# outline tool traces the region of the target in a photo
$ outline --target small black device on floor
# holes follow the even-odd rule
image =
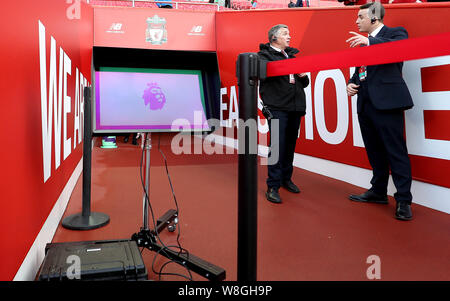
[[[89,241],[58,243],[50,243],[46,245],[44,262],[43,263],[37,279],[40,281],[48,281],[85,280],[89,281],[104,280],[118,281],[123,280],[130,281],[147,280],[148,274],[136,242],[132,240],[106,240],[102,241]]]

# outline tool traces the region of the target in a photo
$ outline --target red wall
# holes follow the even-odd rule
[[[0,166],[2,166],[0,226],[1,230],[0,241],[0,280],[12,280],[45,221],[82,156],[82,143],[78,143],[78,136],[74,145],[74,122],[76,106],[76,67],[90,83],[90,72],[93,35],[93,9],[85,4],[80,6],[76,1],[70,5],[65,1],[43,0],[24,0],[22,1],[3,1],[0,28],[3,43],[0,48],[2,105],[0,112]],[[70,71],[71,75],[67,75],[67,89],[65,93],[70,99],[70,111],[67,115],[67,126],[61,125],[61,137],[55,137],[53,128],[51,144],[52,145],[50,175],[44,183],[41,97],[39,19],[45,28],[47,85],[47,94],[49,87],[51,36],[56,40],[56,75],[59,83],[59,68],[60,46],[67,55],[66,61],[71,61]],[[61,162],[59,168],[55,168],[55,138],[61,141]],[[64,131],[71,140],[70,153],[64,160],[63,146],[64,142]],[[62,102],[63,106],[61,122],[65,111],[69,111],[69,105],[64,106],[64,96]]]
[[[92,8],[84,4],[78,10],[76,1],[72,4],[65,1],[43,0],[24,0],[19,2],[9,1],[2,3],[2,17],[0,21],[0,29],[3,42],[0,48],[2,105],[0,112],[0,163],[2,167],[0,230],[0,280],[9,280],[13,278],[82,156],[82,143],[74,140],[74,124],[78,105],[82,108],[83,98],[77,99],[77,91],[82,94],[82,85],[76,82],[77,68],[86,80],[84,84],[91,83],[90,72],[94,34],[94,16]],[[218,51],[222,87],[228,89],[222,100],[228,104],[228,109],[224,111],[224,119],[228,119],[231,88],[237,89],[235,74],[235,64],[238,54],[244,52],[257,52],[259,43],[267,41],[267,31],[273,24],[284,23],[291,28],[292,46],[299,48],[302,55],[331,52],[348,47],[345,41],[348,37],[348,32],[356,30],[355,22],[357,8],[265,10],[219,12],[215,14],[216,23],[212,24],[212,14],[205,14],[205,23],[200,24],[196,18],[183,29],[183,43],[192,43],[207,36],[201,50]],[[51,144],[49,176],[44,175],[43,127],[42,104],[49,106],[48,98],[51,63],[51,36],[56,40],[56,76],[59,84],[59,60],[61,46],[71,64],[67,77],[67,90],[61,91],[68,96],[62,98],[62,115],[67,117],[67,125],[61,125],[61,135],[55,137],[53,123]],[[450,4],[417,4],[388,6],[385,23],[390,26],[406,26],[411,38],[450,31],[450,23],[446,21],[450,13]],[[304,121],[296,152],[361,167],[368,167],[364,149],[353,145],[351,116],[349,120],[347,136],[342,142],[334,145],[325,142],[319,136],[315,119],[312,115],[313,139],[306,139]],[[429,155],[412,155],[413,174],[416,179],[450,188],[450,160]],[[441,102],[433,109],[423,110],[425,137],[442,143],[443,150],[438,152],[448,158],[450,154],[449,135],[448,108]],[[443,91],[449,93],[450,63],[448,59],[441,66],[421,68],[422,92]],[[333,131],[337,121],[337,100],[335,84],[331,79],[326,79],[323,90],[318,92],[325,100],[324,109],[328,131]],[[40,33],[39,19],[45,30],[45,60],[46,77],[40,78],[44,56],[40,56]],[[98,26],[95,31],[112,29],[117,31],[120,20],[105,19],[104,28]],[[318,71],[311,74],[312,113],[314,111],[314,89],[317,79]],[[64,132],[70,140],[70,154],[64,159]],[[56,167],[55,140],[61,143],[60,153],[61,163]],[[158,14],[167,15],[171,25],[173,12],[159,10]],[[109,42],[97,40],[98,44],[111,43],[126,46],[119,41]],[[340,70],[347,81],[350,70]],[[181,37],[169,36],[171,44]],[[215,25],[216,35],[212,36],[209,31]],[[352,112],[349,98],[347,99],[350,116]],[[177,29],[186,23],[177,21]],[[161,49],[172,49],[168,43]],[[44,94],[41,90],[41,79],[44,84]],[[134,35],[129,42],[137,42]],[[200,49],[193,44],[191,50]]]
[[[244,11],[220,12],[216,14],[217,48],[222,85],[228,91],[222,98],[222,102],[227,104],[227,109],[223,111],[224,119],[228,119],[231,105],[232,89],[238,90],[235,74],[235,63],[239,53],[259,51],[259,43],[268,43],[267,32],[273,25],[281,23],[289,26],[291,35],[291,46],[299,49],[302,56],[336,51],[348,48],[346,41],[350,36],[349,31],[357,31],[356,22],[358,7],[340,8],[268,10],[254,11],[248,12]],[[417,148],[410,148],[413,177],[418,180],[450,188],[450,174],[446,171],[450,169],[450,147],[448,113],[450,108],[442,99],[436,100],[433,108],[423,109],[424,120],[422,124],[409,114],[421,109],[428,100],[420,99],[421,95],[415,98],[416,107],[407,113],[410,129],[416,126],[425,128],[425,138],[439,139],[433,142],[429,139],[430,145],[426,146],[425,140],[412,130],[407,133],[407,140],[411,142],[418,137]],[[336,144],[327,143],[319,136],[315,114],[315,93],[323,97],[325,121],[328,132],[335,132],[337,125],[337,88],[343,90],[350,75],[350,70],[346,68],[337,71],[346,79],[340,85],[330,78],[326,79],[320,91],[315,91],[318,72],[310,73],[311,83],[311,114],[306,117],[311,119],[313,139],[305,139],[305,118],[303,121],[296,152],[303,154],[365,168],[370,168],[364,148],[354,146],[352,123],[352,110],[350,98],[348,98],[348,129],[344,140]],[[408,30],[410,38],[426,36],[432,34],[450,32],[450,22],[441,22],[450,16],[450,4],[401,4],[397,5],[386,5],[385,24],[390,27],[403,26]],[[423,85],[422,92],[445,91],[449,94],[450,58],[443,65],[418,69],[422,76],[421,82],[414,85]],[[426,154],[432,152],[433,145],[439,146],[438,153],[443,154],[441,158]],[[422,141],[424,150],[422,155],[414,154],[420,152]]]

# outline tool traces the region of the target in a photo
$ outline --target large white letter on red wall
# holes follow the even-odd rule
[[[345,138],[347,134],[349,122],[348,101],[348,97],[346,93],[346,83],[343,73],[338,69],[321,71],[317,74],[314,87],[314,101],[316,125],[319,135],[326,143],[335,145],[341,143]],[[326,126],[324,108],[324,84],[326,79],[331,78],[335,83],[337,103],[337,126],[334,132],[329,132]]]
[[[425,126],[424,111],[429,110],[450,110],[450,91],[422,92],[421,68],[428,67],[446,65],[450,64],[450,56],[439,57],[405,62],[403,70],[404,77],[413,99],[414,103],[414,107],[410,110],[406,111],[405,124],[407,146],[410,154],[441,159],[450,160],[450,141],[433,139],[427,139],[425,136]]]

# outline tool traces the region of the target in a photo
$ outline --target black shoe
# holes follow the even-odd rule
[[[282,203],[282,201],[278,192],[278,189],[276,188],[269,188],[267,192],[266,193],[266,197],[268,201],[275,203]]]
[[[293,193],[300,193],[300,189],[290,180],[287,181],[282,184],[282,187],[286,188],[289,191]]]
[[[398,202],[396,206],[396,210],[395,217],[400,220],[408,221],[412,219],[412,212],[411,207],[409,204],[402,202]]]
[[[360,195],[351,195],[350,194],[349,199],[353,201],[363,202],[381,204],[388,204],[388,199],[387,195],[379,195],[374,192],[370,190],[369,190],[364,193]]]

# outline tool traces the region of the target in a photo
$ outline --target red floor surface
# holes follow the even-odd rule
[[[448,214],[413,204],[414,219],[409,222],[399,221],[394,218],[395,201],[390,197],[390,205],[364,204],[348,201],[348,194],[362,193],[365,189],[300,169],[294,169],[293,181],[301,188],[301,194],[293,194],[281,189],[282,204],[272,204],[265,199],[267,167],[259,165],[258,176],[258,280],[317,281],[353,281],[368,280],[367,271],[372,264],[366,261],[371,254],[380,257],[380,280],[421,280],[450,281],[450,219]],[[180,210],[179,223],[181,245],[191,253],[225,269],[227,274],[226,280],[237,280],[237,155],[174,155],[171,151],[169,138],[162,136],[161,148],[166,156],[170,175]],[[99,229],[84,231],[69,230],[59,226],[52,242],[63,242],[130,238],[142,225],[142,201],[143,193],[139,173],[141,147],[121,142],[123,138],[119,136],[118,149],[102,149],[96,145],[93,150],[92,167],[92,211],[104,212],[110,216],[110,224]],[[154,138],[151,154],[150,200],[156,219],[175,206],[161,154],[158,150],[158,138]],[[82,212],[82,177],[75,187],[64,216]],[[145,249],[142,254],[149,272],[149,279],[158,280],[158,276],[152,272],[152,262],[157,271],[167,259]],[[172,245],[176,243],[177,232],[170,233],[166,230],[159,234],[165,245]],[[188,274],[183,268],[176,264],[168,264],[162,272]],[[162,280],[181,281],[182,276],[162,276]],[[195,280],[205,280],[200,276],[193,274]]]

